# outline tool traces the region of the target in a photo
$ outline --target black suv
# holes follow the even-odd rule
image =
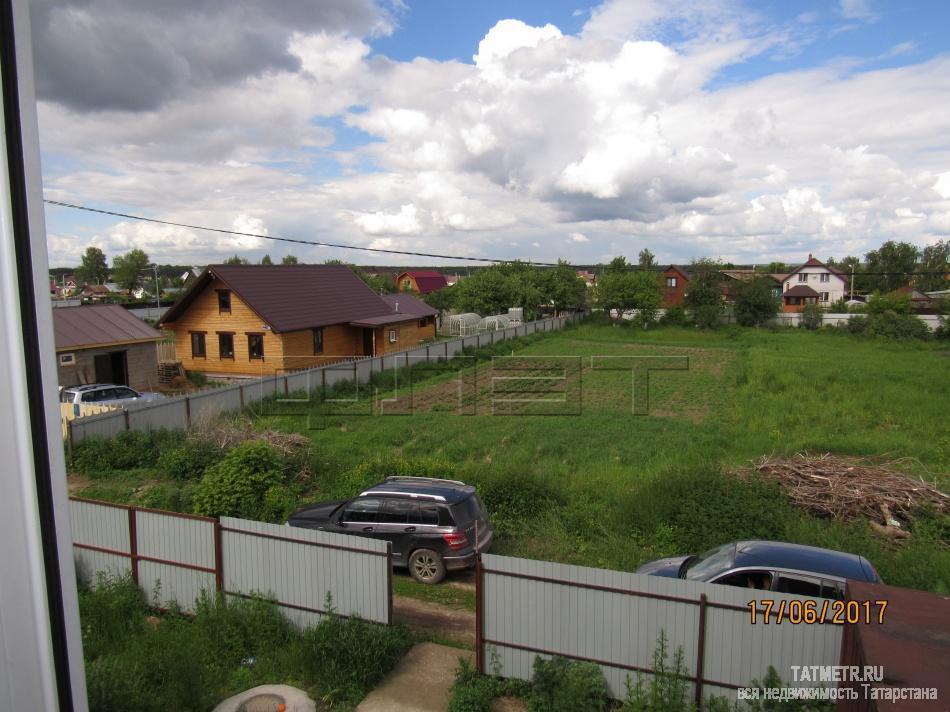
[[[493,532],[484,507],[475,492],[475,488],[460,481],[422,477],[388,477],[385,481],[366,490],[353,499],[320,503],[303,508],[290,515],[288,525],[382,539],[392,542],[393,565],[408,567],[413,578],[421,583],[434,584],[442,581],[447,570],[465,569],[475,564],[476,551],[485,552],[492,544]]]

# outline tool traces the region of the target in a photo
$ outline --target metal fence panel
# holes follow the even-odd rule
[[[126,429],[125,414],[121,409],[113,412],[73,420],[70,425],[72,432],[73,443],[77,444],[87,437],[94,435],[99,435],[109,438],[113,437]]]
[[[648,671],[653,668],[653,655],[661,630],[666,636],[670,660],[677,649],[682,649],[687,674],[696,677],[700,639],[704,640],[703,693],[734,697],[736,687],[749,685],[753,678],[763,678],[770,664],[787,677],[790,665],[813,664],[836,664],[840,650],[841,627],[830,625],[751,624],[747,603],[754,595],[750,591],[725,586],[491,555],[482,556],[479,627],[483,659],[493,655],[498,660],[502,676],[530,679],[535,656],[556,654],[599,663],[613,697],[623,698],[627,678],[635,679],[637,670]],[[810,600],[806,597],[769,593],[769,598]],[[700,626],[701,608],[705,608],[705,624]],[[705,594],[708,603],[700,606],[700,598]]]
[[[187,426],[188,412],[188,407],[184,397],[175,397],[137,407],[129,408],[129,430],[183,429]]]
[[[462,348],[462,340],[454,340],[445,343],[446,352],[447,356],[451,357],[456,355],[461,352]]]
[[[129,528],[129,516],[127,508],[78,500],[70,500],[70,520],[74,546],[73,550],[79,576],[85,581],[94,584],[97,572],[104,572],[111,576],[120,576],[129,572],[131,567]],[[111,554],[106,551],[122,552],[120,554]],[[84,547],[97,547],[98,551]]]
[[[356,362],[356,377],[359,383],[367,383],[370,379],[373,368],[373,363],[370,363],[376,359],[366,359]]]
[[[247,595],[257,592],[274,597],[284,610],[293,611],[293,619],[299,623],[310,624],[319,621],[327,610],[328,596],[336,612],[382,623],[390,623],[390,560],[387,542],[357,537],[222,517],[222,558],[224,591],[233,595]]]
[[[138,580],[154,605],[163,605],[174,600],[184,611],[193,611],[195,602],[203,591],[210,593],[215,592],[215,547],[214,524],[212,520],[178,516],[171,513],[137,510],[135,514],[138,562]]]
[[[241,406],[241,397],[238,386],[219,388],[209,391],[196,393],[189,396],[192,422],[213,418],[224,412],[239,410]]]
[[[473,348],[479,346],[478,336],[469,336],[462,339],[462,348]]]

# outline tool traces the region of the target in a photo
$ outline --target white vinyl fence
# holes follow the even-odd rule
[[[300,626],[312,625],[327,613],[326,604],[329,598],[336,614],[389,624],[392,617],[391,573],[391,546],[389,542],[224,517],[219,519],[139,508],[71,497],[70,506],[74,551],[79,575],[94,583],[99,572],[114,576],[128,574],[142,587],[152,604],[160,607],[174,600],[183,611],[190,611],[202,591],[248,598],[257,593],[274,599],[286,617]]]
[[[476,654],[479,671],[530,680],[534,657],[556,655],[597,663],[603,671],[612,697],[622,700],[628,675],[634,683],[638,672],[649,676],[660,631],[668,638],[668,663],[680,647],[697,703],[711,694],[735,699],[736,690],[764,677],[770,664],[790,686],[790,665],[836,665],[839,660],[842,626],[827,624],[798,625],[776,621],[774,612],[767,624],[761,608],[753,625],[748,601],[763,598],[809,601],[808,597],[485,554],[476,570]]]
[[[482,347],[507,339],[562,329],[566,324],[579,321],[582,316],[575,314],[531,322],[501,330],[422,346],[406,351],[370,358],[360,358],[347,363],[335,363],[311,369],[276,374],[246,381],[240,384],[134,405],[102,414],[71,420],[67,426],[67,437],[70,445],[77,444],[90,435],[113,437],[124,430],[187,429],[196,421],[226,412],[240,410],[253,403],[278,395],[284,395],[304,390],[312,391],[345,380],[366,383],[372,374],[391,368],[396,364],[424,361],[436,361],[450,358],[468,347]]]

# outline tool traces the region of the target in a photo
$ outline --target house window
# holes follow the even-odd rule
[[[828,302],[829,300],[829,293],[827,292],[820,292],[820,301],[823,302]]]
[[[230,290],[217,290],[219,314],[231,314],[231,305]]]
[[[74,353],[61,353],[59,356],[59,362],[60,366],[74,366],[76,362]]]
[[[424,328],[426,327],[428,323],[428,318],[424,318],[419,320],[418,324],[418,328]]]
[[[324,338],[323,327],[312,329],[313,335],[313,351],[314,355],[323,353],[324,347]]]
[[[666,280],[666,286],[669,288],[675,288],[677,285],[677,278],[675,277],[667,277]]]
[[[395,330],[390,330],[389,333],[389,343],[396,343],[397,341],[397,331]]]
[[[411,289],[411,280],[407,278],[403,280],[402,287],[405,291]]]
[[[206,351],[205,332],[191,332],[191,346],[192,358],[206,358]]]
[[[821,275],[820,273],[820,282],[823,283],[829,283],[830,281],[830,274],[826,273],[822,273]]]
[[[248,351],[250,359],[264,359],[264,334],[248,334]]]
[[[802,283],[808,281],[808,274],[806,273],[799,273],[798,276],[798,282]]]
[[[222,359],[234,359],[234,333],[219,333],[219,357]]]

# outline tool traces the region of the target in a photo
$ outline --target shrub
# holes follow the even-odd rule
[[[748,281],[740,281],[735,286],[735,303],[734,308],[737,323],[742,326],[760,326],[776,315],[780,307],[781,299],[772,292],[774,283],[769,277],[760,276]]]
[[[926,324],[914,315],[889,311],[870,315],[866,331],[868,336],[879,336],[894,339],[920,339],[925,340],[931,337],[930,331]]]
[[[503,680],[497,677],[479,674],[469,661],[462,658],[456,673],[456,678],[451,691],[451,696],[447,712],[491,712],[494,700],[505,693],[505,684]]]
[[[478,483],[478,492],[488,511],[493,525],[500,534],[512,534],[522,531],[526,524],[557,507],[561,504],[554,491],[536,477],[521,473],[505,473],[499,476],[482,479]]]
[[[183,480],[197,479],[203,475],[206,469],[222,458],[222,451],[215,445],[209,442],[193,439],[187,439],[181,446],[162,452],[159,456],[157,464],[160,471],[164,474]]]
[[[81,582],[78,588],[78,596],[84,656],[88,660],[93,660],[121,646],[129,639],[143,630],[146,607],[143,591],[132,581],[130,573],[120,578],[111,578],[99,573],[94,589]]]
[[[686,311],[680,306],[669,307],[659,321],[662,326],[679,327],[684,327],[689,324],[689,320]]]
[[[692,309],[691,314],[693,321],[698,327],[706,329],[717,329],[720,325],[720,316],[723,310],[721,305],[711,304],[703,304]]]
[[[282,484],[283,477],[279,457],[270,445],[261,441],[246,441],[237,445],[219,462],[209,468],[198,485],[194,499],[196,513],[208,516],[233,516],[252,519],[261,518],[266,510],[264,502],[265,494],[271,487]]]
[[[812,330],[816,330],[820,328],[822,323],[822,310],[815,304],[807,304],[801,313],[801,320],[799,324],[801,328]]]
[[[172,483],[159,483],[146,489],[135,502],[138,506],[169,511],[189,513],[193,511],[194,499],[194,485],[190,483],[183,486]]]
[[[186,376],[188,380],[198,388],[203,388],[207,386],[208,382],[207,376],[204,373],[196,371],[186,371]]]
[[[407,630],[400,626],[385,626],[368,622],[358,618],[343,618],[331,613],[315,627],[305,632],[303,646],[309,673],[327,693],[324,699],[332,703],[354,704],[379,682],[407,651],[411,645],[411,638]]]
[[[654,651],[652,668],[654,672],[647,686],[642,674],[638,672],[636,685],[632,683],[628,675],[626,683],[626,695],[621,708],[623,712],[645,712],[655,710],[692,712],[693,708],[689,695],[691,684],[687,677],[688,671],[684,661],[683,649],[678,647],[672,657],[672,661],[668,661],[668,647],[665,631],[661,631]]]
[[[933,333],[933,338],[939,340],[945,340],[950,339],[950,319],[946,318],[940,318],[939,324],[935,329]]]
[[[854,315],[848,321],[846,327],[849,333],[857,335],[864,334],[868,328],[869,318],[863,315]]]
[[[551,709],[563,712],[587,712],[606,709],[608,702],[607,687],[600,668],[594,663],[558,657],[546,660],[538,656],[534,661],[531,691],[528,698],[528,709],[532,712],[546,712]]]
[[[91,436],[82,440],[75,448],[74,467],[78,472],[91,475],[107,473],[113,471],[155,466],[161,452],[175,447],[182,442],[183,434],[179,431],[161,429],[153,431],[139,431],[133,430],[121,432],[112,439],[99,436]]]

